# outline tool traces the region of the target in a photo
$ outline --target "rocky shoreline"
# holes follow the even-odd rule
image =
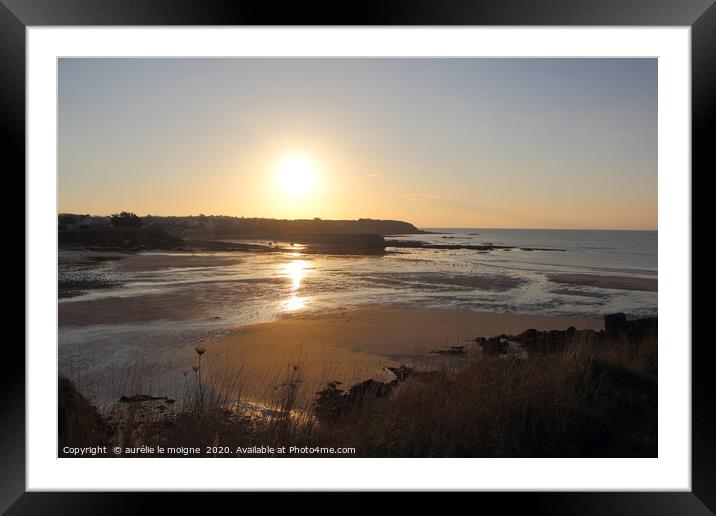
[[[431,249],[454,250],[459,249],[479,251],[484,252],[498,250],[508,251],[512,250],[529,251],[541,251],[562,252],[566,249],[548,248],[526,247],[510,246],[489,244],[480,245],[458,244],[436,244],[412,240],[387,240],[385,246],[399,248],[424,249]]]
[[[656,317],[651,317],[632,320],[628,320],[624,313],[605,315],[605,329],[600,331],[590,330],[578,330],[573,327],[562,330],[538,331],[534,329],[529,329],[517,335],[501,335],[489,338],[477,337],[475,341],[486,355],[498,356],[513,355],[524,357],[535,354],[542,354],[562,352],[578,344],[584,344],[592,346],[598,346],[615,341],[621,341],[630,346],[635,346],[645,340],[657,338],[658,328],[658,322]]]

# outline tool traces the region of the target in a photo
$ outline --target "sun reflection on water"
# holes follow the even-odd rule
[[[300,288],[302,279],[308,274],[309,264],[306,260],[300,259],[295,260],[292,260],[286,263],[281,264],[281,269],[284,275],[290,279],[292,283],[292,290],[295,291]]]
[[[280,269],[283,276],[288,278],[291,282],[291,293],[289,298],[282,303],[284,310],[289,311],[296,311],[304,308],[309,301],[306,297],[297,295],[303,279],[308,273],[311,267],[309,261],[302,259],[294,259],[280,265]]]
[[[285,311],[295,311],[300,310],[304,308],[308,301],[303,297],[293,295],[283,303],[283,307]]]

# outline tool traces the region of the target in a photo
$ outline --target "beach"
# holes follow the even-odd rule
[[[82,348],[62,347],[60,357],[67,375],[74,368],[82,378],[81,385],[108,406],[121,395],[143,392],[180,397],[186,371],[190,372],[197,359],[194,349],[199,344],[207,348],[203,358],[204,381],[215,382],[217,389],[225,389],[230,382],[246,399],[269,405],[276,389],[290,375],[300,375],[302,405],[309,406],[316,392],[333,380],[349,385],[368,379],[387,380],[392,376],[385,368],[408,364],[429,369],[439,367],[447,360],[436,352],[448,346],[463,346],[476,353],[475,338],[520,333],[526,329],[561,330],[568,328],[602,330],[604,321],[598,316],[571,316],[524,314],[402,307],[393,305],[373,305],[287,313],[272,321],[237,325],[227,329],[211,331],[211,327],[224,321],[214,320],[189,295],[175,296],[163,294],[129,298],[115,297],[65,305],[60,312],[60,322],[67,335],[83,330],[78,321],[93,322],[85,336],[99,331],[99,339],[87,338]],[[173,332],[171,318],[179,324],[184,317],[194,322],[197,337],[176,338],[176,327]],[[150,324],[169,338],[163,340],[152,336],[130,339],[132,329],[145,327]],[[112,345],[113,330],[118,344]]]
[[[605,327],[604,317],[521,314],[372,305],[285,315],[273,321],[236,326],[216,337],[154,351],[165,357],[164,368],[151,370],[144,361],[125,364],[135,377],[118,390],[104,407],[91,398],[93,408],[82,409],[100,422],[97,428],[111,428],[117,440],[130,431],[132,442],[142,445],[161,441],[201,444],[221,434],[220,442],[248,445],[255,441],[282,442],[289,427],[298,444],[356,445],[360,457],[412,453],[413,442],[447,456],[468,454],[515,453],[508,441],[495,453],[490,435],[499,429],[517,437],[524,429],[520,419],[530,414],[540,426],[557,417],[576,422],[586,435],[597,435],[595,443],[570,444],[572,437],[557,437],[535,444],[535,454],[560,455],[590,453],[654,455],[653,421],[655,341],[642,341],[637,361],[629,357],[629,348]],[[640,434],[623,441],[605,437],[592,426],[604,427],[603,408],[587,394],[607,381],[610,386],[609,406],[621,430]],[[485,347],[485,342],[528,342],[521,335],[541,335],[544,342],[564,342],[565,349],[541,347],[501,356]],[[637,387],[628,387],[630,409],[645,414],[646,420],[631,421],[619,404],[625,387],[617,381],[625,374]],[[583,374],[582,361],[590,372],[585,392],[571,390],[573,380]],[[95,389],[112,385],[110,375],[97,375]],[[94,392],[86,378],[77,384],[80,392]],[[107,363],[106,349],[95,348],[96,360]],[[500,421],[501,413],[521,414],[517,420]],[[643,318],[631,324],[649,334]],[[467,448],[460,442],[461,432],[471,440]],[[451,436],[442,440],[438,427]],[[204,446],[192,455],[205,456]],[[192,419],[197,411],[205,415],[199,420]],[[375,427],[365,426],[375,416]]]
[[[265,401],[276,384],[296,367],[308,390],[323,388],[328,382],[337,381],[350,385],[366,379],[391,380],[391,374],[384,369],[407,364],[427,368],[439,367],[446,360],[435,352],[447,346],[464,346],[474,352],[478,352],[474,339],[478,336],[490,337],[503,334],[514,335],[531,328],[539,330],[564,330],[569,328],[603,330],[603,319],[598,317],[547,316],[450,310],[405,308],[390,306],[369,306],[284,317],[276,321],[242,326],[215,340],[206,343],[206,358],[213,374],[221,378],[230,377],[234,371],[241,370],[246,380],[247,394]]]

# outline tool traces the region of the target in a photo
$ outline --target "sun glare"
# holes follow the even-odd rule
[[[308,261],[301,259],[296,259],[280,265],[281,273],[291,281],[291,293],[289,298],[282,303],[284,310],[291,312],[303,309],[309,301],[308,298],[298,295],[298,292],[301,286],[302,279],[308,274],[311,267]]]
[[[316,166],[312,159],[306,156],[300,155],[291,155],[283,158],[278,165],[276,177],[277,186],[283,191],[294,197],[300,197],[311,193],[315,186],[316,176]]]

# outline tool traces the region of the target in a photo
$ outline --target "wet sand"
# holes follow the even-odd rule
[[[647,291],[657,291],[659,281],[655,278],[648,278],[628,276],[614,276],[583,274],[551,274],[547,276],[551,282],[583,286],[588,286],[609,289]]]
[[[170,268],[196,268],[226,266],[238,264],[244,261],[242,253],[238,252],[221,253],[193,252],[188,251],[176,252],[169,251],[141,252],[125,252],[60,249],[58,253],[58,265],[75,264],[99,264],[105,262],[114,262],[117,272],[139,272],[158,271]]]
[[[71,326],[88,326],[95,325],[145,323],[164,320],[169,321],[178,321],[208,319],[213,316],[213,312],[207,305],[206,301],[190,291],[171,293],[149,294],[122,297],[112,297],[82,301],[63,302],[58,304],[58,323],[60,327]]]
[[[243,258],[234,252],[235,256],[220,255],[214,254],[197,254],[163,253],[161,254],[137,254],[126,257],[117,264],[117,271],[122,272],[138,272],[157,271],[169,268],[196,268],[229,266],[238,264],[243,262]]]

